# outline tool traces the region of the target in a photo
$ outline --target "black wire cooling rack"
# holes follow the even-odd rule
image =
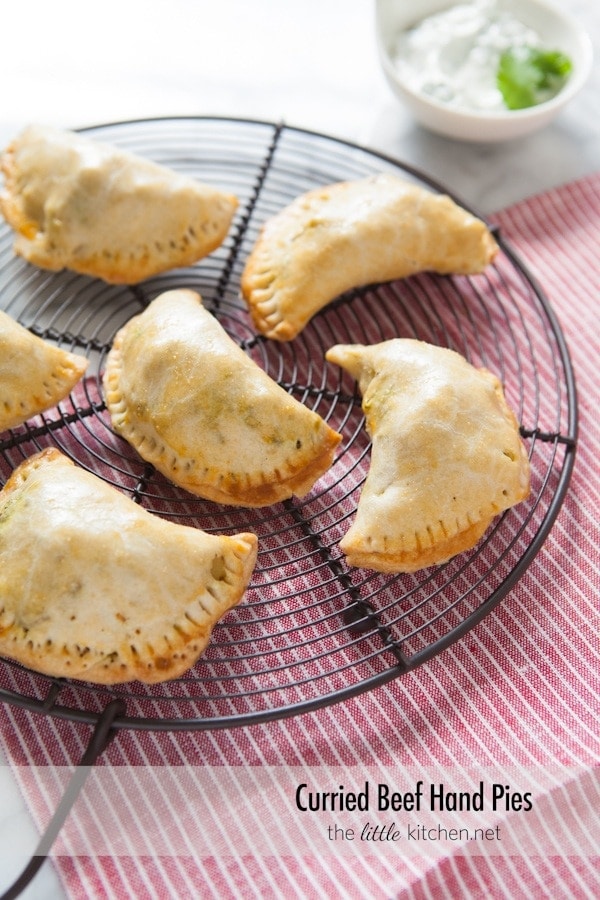
[[[208,651],[186,677],[159,685],[132,684],[106,687],[38,675],[9,660],[0,660],[0,700],[37,712],[97,725],[108,705],[117,708],[110,727],[156,730],[226,728],[293,715],[351,697],[414,669],[456,641],[493,609],[523,574],[545,540],[566,493],[574,459],[577,417],[573,373],[561,331],[542,291],[499,233],[500,255],[484,274],[473,277],[442,277],[428,274],[348,292],[322,311],[294,341],[284,345],[256,335],[238,291],[243,265],[264,220],[304,191],[320,185],[389,170],[439,192],[444,188],[418,171],[364,148],[312,132],[273,123],[219,118],[170,118],[117,123],[85,129],[91,137],[117,145],[237,194],[240,205],[228,238],[216,252],[193,267],[153,278],[136,287],[115,286],[67,272],[53,274],[34,268],[12,254],[13,235],[5,225],[0,228],[0,307],[39,336],[90,357],[87,378],[62,405],[0,436],[0,484],[23,459],[45,447],[53,445],[156,514],[217,533],[254,530],[259,538],[258,564],[244,602],[216,626]],[[372,343],[396,336],[413,337],[456,349],[474,363],[486,366],[500,376],[529,450],[532,468],[531,498],[499,517],[476,548],[444,565],[409,575],[388,576],[348,567],[337,546],[351,519],[368,466],[369,447],[358,393],[350,377],[324,361],[325,351],[334,343]],[[228,332],[269,374],[299,400],[316,411],[344,436],[335,463],[307,497],[260,510],[234,509],[196,498],[170,484],[113,433],[102,395],[100,376],[116,330],[164,290],[175,287],[195,289]]]

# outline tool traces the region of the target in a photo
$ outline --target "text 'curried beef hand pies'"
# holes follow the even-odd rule
[[[358,380],[367,429],[372,439],[370,467],[359,500],[355,519],[340,545],[350,564],[386,572],[408,572],[439,563],[474,546],[498,514],[529,496],[530,466],[516,418],[507,405],[499,379],[489,371],[473,367],[459,353],[415,340],[398,338],[372,346],[340,345],[330,348],[325,357],[345,369]]]
[[[55,271],[65,268],[113,283],[136,283],[157,273],[192,264],[215,250],[226,237],[238,202],[235,196],[133,154],[78,133],[32,125],[25,129],[3,153],[0,164],[5,180],[5,190],[0,196],[0,211],[16,233],[15,252],[37,266]]]
[[[241,600],[253,572],[257,551],[257,537],[249,532],[230,536],[208,534],[198,529],[160,519],[94,475],[77,466],[57,450],[48,449],[26,460],[14,471],[0,494],[0,653],[36,671],[52,676],[77,678],[95,683],[110,684],[136,679],[151,683],[179,677],[194,664],[208,643],[215,623]]]

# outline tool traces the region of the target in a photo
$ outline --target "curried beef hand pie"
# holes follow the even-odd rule
[[[18,426],[31,417],[50,408],[66,397],[85,372],[89,361],[85,357],[63,350],[34,335],[0,309],[0,432]]]
[[[387,572],[408,572],[443,562],[476,544],[497,514],[528,497],[529,490],[529,463],[516,418],[507,405],[499,379],[487,370],[475,368],[456,352],[411,339],[393,339],[373,346],[339,345],[328,350],[326,359],[343,367],[359,381],[367,429],[372,439],[370,468],[360,496],[355,520],[339,545],[351,565]]]
[[[105,685],[136,679],[151,683],[179,677],[195,663],[208,643],[215,623],[241,600],[253,572],[257,551],[257,536],[247,533],[224,537],[156,517],[93,474],[76,466],[53,447],[28,459],[14,471],[0,494],[0,653],[36,671],[52,676],[76,678]]]
[[[104,378],[106,400],[115,430],[131,443],[141,456],[176,484],[199,496],[225,504],[253,507],[266,506],[296,494],[303,495],[330,466],[340,437],[320,416],[289,395],[231,339],[213,315],[203,307],[200,296],[189,290],[172,290],[157,297],[144,312],[130,320],[117,334],[107,360]]]
[[[6,149],[0,161],[0,167],[5,177],[5,189],[0,198],[0,211],[16,233],[15,252],[37,266],[55,271],[65,268],[113,283],[135,283],[163,271],[192,264],[215,250],[224,241],[237,205],[236,197],[150,161],[77,133],[40,126],[29,126]]]
[[[497,253],[497,245],[485,223],[460,207],[449,196],[435,194],[397,176],[387,173],[355,181],[342,182],[313,190],[299,197],[266,223],[246,263],[240,286],[257,329],[268,337],[284,341],[293,339],[316,313],[344,291],[371,283],[395,280],[426,270],[444,274],[470,274],[481,272]]]

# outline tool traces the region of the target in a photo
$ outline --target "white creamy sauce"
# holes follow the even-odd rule
[[[540,36],[506,11],[499,9],[496,0],[474,0],[471,2],[457,5],[425,19],[399,36],[394,61],[399,75],[406,86],[450,106],[475,111],[507,111],[502,96],[496,85],[496,75],[501,54],[508,49],[521,46],[540,47]]]

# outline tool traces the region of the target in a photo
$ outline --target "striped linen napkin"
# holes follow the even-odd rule
[[[600,315],[600,173],[523,201],[492,217],[540,282],[563,328],[574,365],[579,394],[580,438],[571,489],[543,550],[505,600],[465,638],[417,670],[372,692],[320,711],[262,725],[212,732],[120,732],[99,761],[99,781],[77,805],[55,849],[54,864],[69,898],[261,898],[398,898],[575,898],[600,897],[600,670],[599,659],[600,431],[597,412]],[[60,778],[40,776],[44,768],[66,770],[81,756],[90,728],[2,706],[0,720],[6,752],[40,830],[50,818],[60,794]],[[298,799],[305,804],[311,783],[319,791],[340,789],[329,777],[345,778],[345,790],[366,772],[374,772],[374,781],[400,779],[404,809],[366,823],[386,822],[386,841],[352,843],[347,835],[326,836],[326,824],[343,820],[298,812],[292,785],[308,784]],[[497,793],[495,816],[473,811],[451,821],[490,829],[483,842],[452,835],[443,816],[414,815],[419,791],[438,783],[449,795],[462,781],[458,773],[472,773],[472,784]],[[233,772],[253,799],[236,815],[227,784]],[[286,787],[278,792],[262,775],[278,770]],[[475,807],[477,790],[464,791]],[[394,842],[394,827],[403,828],[401,840]],[[200,770],[210,774],[196,783],[193,776]],[[409,836],[406,822],[423,831]]]

